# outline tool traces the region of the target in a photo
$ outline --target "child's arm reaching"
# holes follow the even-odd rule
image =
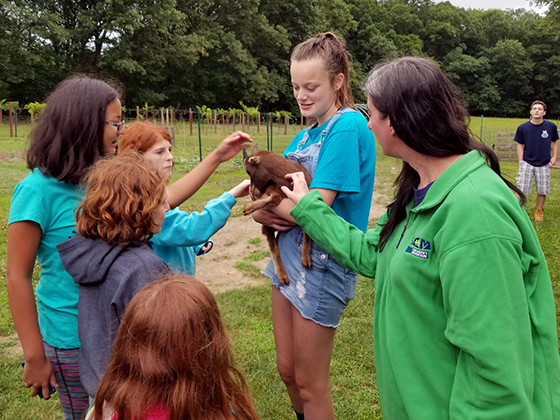
[[[213,151],[188,173],[168,187],[168,201],[171,208],[175,208],[193,195],[206,181],[220,164],[227,161],[232,158],[241,151],[244,144],[252,141],[251,137],[243,132],[239,131],[232,134],[222,141],[214,151]]]
[[[151,241],[156,245],[181,247],[188,246],[198,246],[207,242],[209,238],[225,225],[230,215],[231,208],[236,204],[236,198],[248,195],[250,182],[245,180],[218,198],[208,202],[202,212],[194,212],[190,214],[178,209],[174,209],[167,212],[161,231],[152,237]]]
[[[237,198],[249,195],[250,180],[243,180],[242,182],[235,187],[230,190],[229,192],[233,197]]]

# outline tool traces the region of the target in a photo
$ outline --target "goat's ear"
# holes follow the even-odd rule
[[[249,157],[248,162],[252,163],[253,164],[259,164],[260,160],[260,157],[258,156],[253,156],[253,155]]]
[[[251,155],[253,155],[257,153],[258,151],[258,143],[255,143],[255,144],[252,150]]]
[[[243,160],[246,160],[248,158],[247,151],[246,152],[247,146],[245,145],[243,145]]]

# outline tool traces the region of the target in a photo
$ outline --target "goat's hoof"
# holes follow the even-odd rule
[[[289,285],[289,280],[286,272],[284,271],[277,274],[282,286],[285,286]]]
[[[313,266],[311,256],[309,255],[302,256],[302,267],[306,269],[312,269]]]

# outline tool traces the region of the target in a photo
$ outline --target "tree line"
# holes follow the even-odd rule
[[[447,2],[437,3],[430,0],[52,0],[0,0],[0,98],[21,103],[41,102],[62,78],[74,73],[87,73],[118,81],[123,88],[125,105],[132,107],[145,104],[186,108],[204,104],[214,109],[236,106],[241,102],[261,110],[286,109],[298,114],[289,79],[289,54],[296,44],[322,31],[332,31],[345,38],[353,59],[351,80],[357,100],[365,101],[359,84],[371,67],[379,61],[406,55],[417,55],[433,59],[462,90],[470,112],[476,115],[525,116],[532,101],[538,98],[549,104],[549,115],[560,115],[560,49],[556,0],[539,0],[551,5],[545,17],[524,9],[486,10],[463,9]]]

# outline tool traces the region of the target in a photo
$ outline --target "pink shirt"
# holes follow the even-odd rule
[[[148,413],[146,420],[168,420],[168,410],[163,407],[156,407],[151,409]],[[118,413],[114,413],[112,409],[105,407],[104,410],[104,420],[118,420]],[[93,406],[88,412],[86,420],[93,420],[94,412]]]

